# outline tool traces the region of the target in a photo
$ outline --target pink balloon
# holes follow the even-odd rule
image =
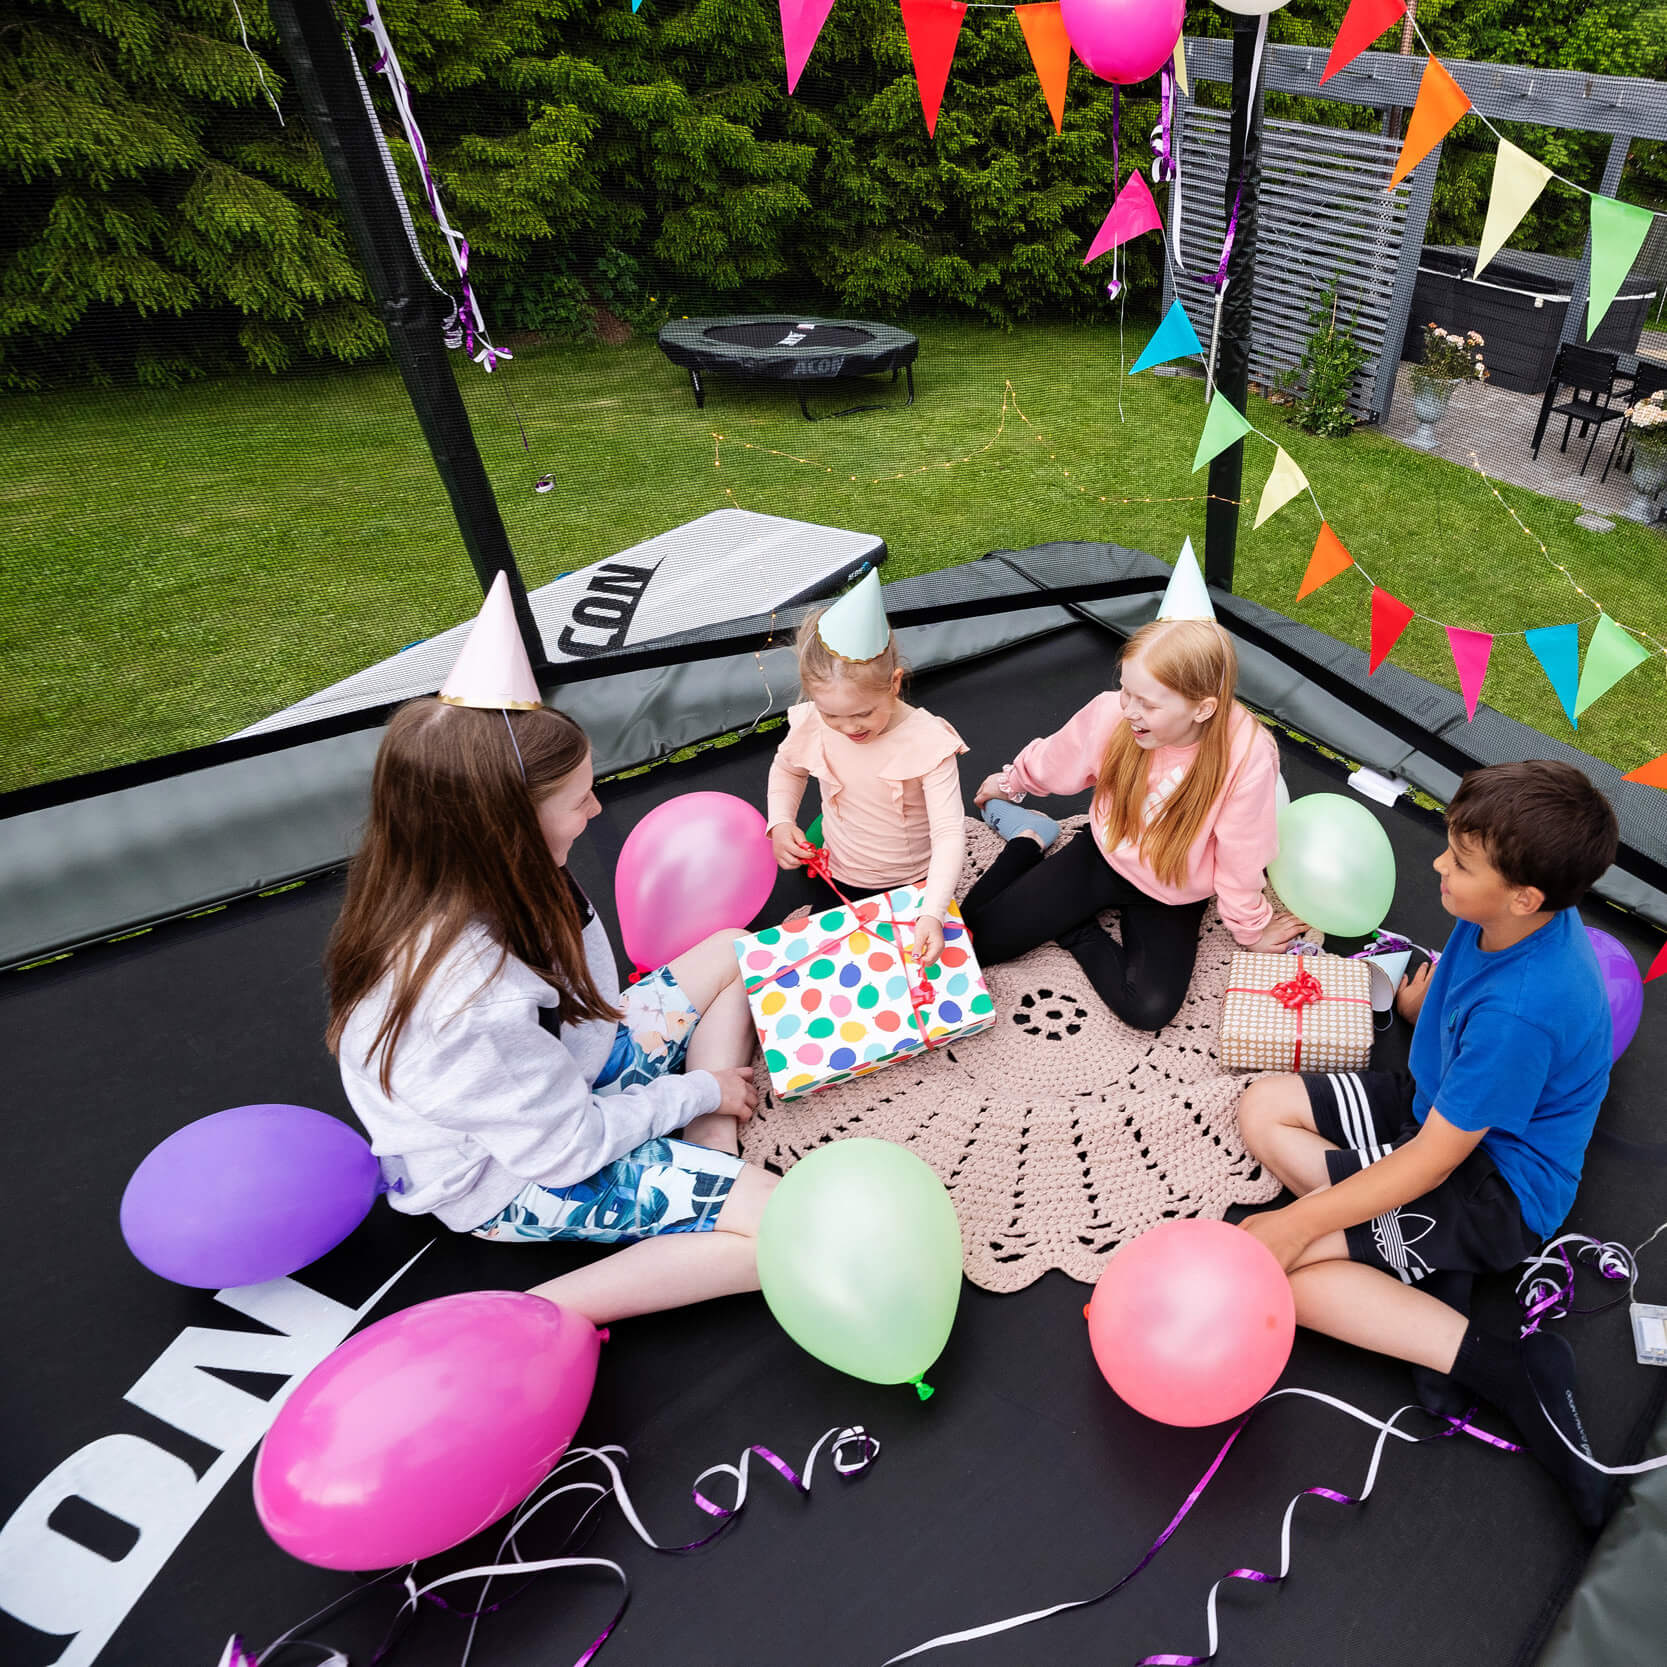
[[[728,928],[743,929],[769,898],[778,871],[761,813],[732,794],[707,791],[678,796],[654,808],[632,830],[623,845],[616,871],[616,902],[625,949],[637,966],[651,968],[666,964],[713,933]]]
[[[1086,1312],[1095,1360],[1110,1385],[1132,1408],[1156,1420],[1181,1427],[1213,1424],[1245,1412],[1273,1386],[1288,1360],[1294,1337],[1294,1302],[1289,1281],[1268,1249],[1243,1229],[1215,1220],[1177,1220],[1160,1224],[1120,1250],[1105,1267]]]
[[[457,1294],[416,1305],[375,1323],[337,1348],[303,1380],[280,1410],[258,1454],[253,1481],[256,1512],[277,1545],[302,1560],[328,1568],[362,1570],[392,1567],[436,1554],[469,1538],[511,1511],[545,1478],[569,1443],[587,1407],[597,1368],[600,1334],[588,1321],[536,1296],[506,1290]]]
[[[1141,82],[1156,74],[1173,55],[1184,21],[1184,0],[1061,0],[1061,19],[1069,41],[1077,56],[1100,78],[1125,85]]]

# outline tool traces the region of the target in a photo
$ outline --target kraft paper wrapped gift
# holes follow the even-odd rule
[[[1329,955],[1297,956],[1240,952],[1232,955],[1218,1039],[1219,1063],[1228,1071],[1350,1071],[1368,1068],[1374,1028],[1368,963]]]
[[[813,913],[807,920],[736,939],[735,949],[775,1095],[783,1102],[878,1070],[925,1047],[961,1040],[994,1026],[993,1005],[957,906],[952,901],[944,926],[945,949],[940,963],[928,970],[923,986],[917,961],[899,954],[912,949],[915,919],[923,897],[919,887],[908,886]]]

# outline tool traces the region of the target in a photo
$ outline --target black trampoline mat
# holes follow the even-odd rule
[[[885,1445],[870,1474],[846,1484],[824,1469],[808,1502],[760,1468],[746,1515],[716,1547],[686,1558],[655,1556],[610,1513],[585,1549],[625,1564],[636,1594],[602,1667],[871,1667],[930,1636],[1100,1590],[1141,1557],[1215,1452],[1223,1433],[1152,1425],[1116,1400],[1094,1369],[1081,1318],[1087,1289],[1053,1272],[1022,1293],[997,1297],[967,1286],[931,1401],[842,1378],[796,1349],[753,1296],[615,1326],[581,1439],[627,1446],[635,1498],[652,1532],[674,1544],[707,1531],[686,1493],[698,1472],[759,1441],[795,1463],[827,1427],[863,1422]],[[209,1296],[164,1284],[129,1259],[116,1226],[121,1188],[142,1155],[183,1122],[235,1103],[283,1099],[346,1113],[323,1033],[319,957],[341,890],[327,880],[10,978],[0,1010],[13,1147],[0,1517],[77,1448],[119,1432],[144,1437],[203,1472],[214,1451],[122,1401],[124,1393],[187,1326],[256,1330]],[[1388,1452],[1373,1501],[1360,1510],[1308,1499],[1297,1510],[1294,1578],[1278,1590],[1231,1584],[1220,1601],[1223,1664],[1526,1662],[1584,1558],[1588,1544],[1533,1462],[1460,1439]],[[1279,1521],[1289,1495],[1310,1484],[1359,1491],[1373,1432],[1317,1405],[1283,1401],[1259,1414],[1184,1527],[1143,1575],[1106,1605],[921,1659],[966,1667],[1063,1662],[1132,1663],[1151,1651],[1203,1653],[1207,1587],[1230,1567],[1277,1568]],[[259,1647],[352,1584],[278,1552],[254,1518],[245,1461],[171,1556],[99,1660],[128,1667],[211,1667],[234,1628]],[[973,749],[962,761],[966,792],[1033,734],[1053,728],[1110,678],[1112,640],[1080,627],[918,682],[917,699],[956,724]],[[1667,1067],[1655,986],[1638,1037],[1618,1068],[1570,1227],[1636,1243],[1665,1212],[1658,1085]],[[603,810],[573,867],[611,924],[612,867],[625,833],[653,803],[698,788],[733,791],[761,804],[773,738],[765,735],[602,788]],[[602,1577],[548,1575],[482,1625],[476,1667],[567,1667],[612,1614],[613,1589]],[[1623,1310],[1563,1323],[1581,1358],[1588,1426],[1603,1455],[1633,1457],[1659,1378],[1633,1363]],[[444,1233],[376,1314],[452,1291],[531,1285],[588,1254],[560,1247],[502,1247]],[[354,1307],[433,1234],[381,1207],[347,1243],[300,1277],[308,1287]],[[1282,1381],[1345,1397],[1381,1417],[1410,1398],[1403,1368],[1304,1334]],[[1395,927],[1428,944],[1447,931],[1429,864],[1442,843],[1438,819],[1404,806],[1381,813],[1400,863]],[[458,1662],[466,1626],[429,1609],[395,1658],[422,1667]],[[393,1604],[376,1598],[321,1634],[367,1662]],[[0,1661],[38,1667],[66,1649],[0,1615]],[[1284,743],[1290,791],[1342,790],[1339,766]],[[111,1523],[65,1508],[56,1525],[121,1556]],[[1647,959],[1653,935],[1595,904],[1586,913]],[[1404,1027],[1381,1040],[1378,1063],[1405,1059]],[[1480,1299],[1505,1324],[1510,1290],[1496,1282]],[[1646,1262],[1641,1296],[1667,1292],[1667,1271]],[[276,1380],[233,1376],[234,1384],[265,1394]]]
[[[799,323],[783,318],[708,327],[703,333],[709,339],[722,345],[758,349],[778,347],[793,347],[806,354],[824,350],[849,349],[867,346],[875,340],[874,331],[847,324]]]

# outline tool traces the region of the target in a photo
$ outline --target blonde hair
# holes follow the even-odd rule
[[[886,644],[879,654],[865,661],[850,661],[830,650],[819,634],[819,624],[827,608],[816,609],[802,622],[797,633],[796,648],[801,689],[807,690],[814,685],[826,685],[841,680],[853,682],[863,687],[890,688],[898,672],[908,670],[898,650],[895,632],[888,632]]]
[[[1203,733],[1192,764],[1176,791],[1157,807],[1150,822],[1145,821],[1144,804],[1148,794],[1150,755],[1140,747],[1127,723],[1117,726],[1102,762],[1095,790],[1095,807],[1104,818],[1108,848],[1131,841],[1162,884],[1179,886],[1186,877],[1189,854],[1226,779],[1230,752],[1230,725],[1237,675],[1236,653],[1228,633],[1211,620],[1154,621],[1135,632],[1123,648],[1122,664],[1137,660],[1151,677],[1188,702],[1216,701],[1215,711],[1203,723]]]

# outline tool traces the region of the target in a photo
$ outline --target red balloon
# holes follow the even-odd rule
[[[1108,1262],[1086,1311],[1095,1360],[1112,1388],[1133,1408],[1158,1421],[1182,1427],[1215,1424],[1245,1411],[1271,1389],[1287,1362],[1294,1339],[1294,1301],[1289,1281],[1272,1253],[1251,1234],[1218,1220],[1166,1221],[1125,1246]]]

